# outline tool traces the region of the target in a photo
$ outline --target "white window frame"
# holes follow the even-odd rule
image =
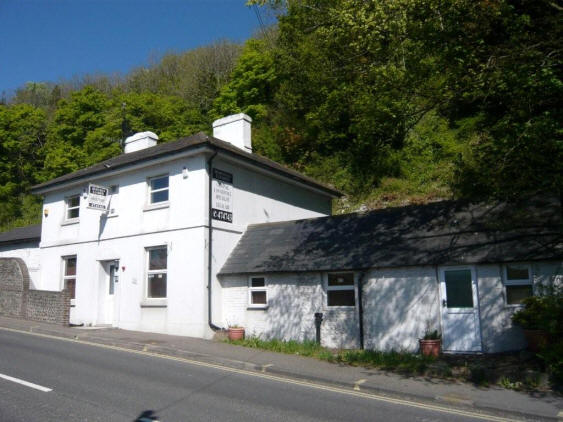
[[[260,275],[252,275],[254,276],[249,276],[248,281],[248,308],[257,309],[263,309],[267,308],[269,303],[268,286],[268,281],[266,276]],[[252,304],[252,292],[265,292],[266,296],[266,304]],[[252,279],[258,279],[260,278],[264,279],[264,286],[260,286],[252,287]]]
[[[69,255],[61,257],[62,261],[62,290],[66,287],[67,280],[71,279],[75,279],[74,290],[75,294],[75,298],[71,298],[71,306],[75,306],[76,291],[77,285],[77,276],[78,264],[77,255]],[[76,273],[73,275],[66,275],[67,269],[67,265],[68,260],[74,258],[76,261]]]
[[[521,307],[525,305],[521,304],[512,304],[508,303],[508,287],[513,286],[528,286],[528,285],[532,287],[532,295],[534,294],[533,283],[532,269],[530,264],[520,263],[511,263],[503,265],[503,279],[504,283],[505,303],[506,307]],[[524,279],[508,280],[508,268],[509,266],[526,268],[528,272],[528,278]]]
[[[325,298],[325,307],[328,309],[356,309],[358,301],[357,282],[357,273],[352,271],[333,271],[325,274],[324,278],[324,282],[326,291]],[[330,291],[342,291],[344,290],[350,290],[354,291],[354,305],[344,305],[332,306],[328,304],[329,294]],[[329,280],[329,275],[333,275],[336,274],[352,274],[353,278],[353,285],[337,286],[329,286],[328,282]]]
[[[65,197],[64,201],[65,207],[64,222],[76,222],[79,220],[80,216],[81,194],[74,194],[76,195],[72,195]],[[69,217],[69,212],[74,209],[78,209],[78,216],[76,217]],[[76,206],[69,206],[72,198],[78,198],[78,205]]]
[[[165,303],[168,297],[169,289],[167,273],[168,271],[168,247],[165,243],[164,245],[160,245],[148,247],[145,248],[145,267],[146,271],[145,280],[145,292],[144,296],[146,301],[153,302],[161,302]],[[152,274],[166,274],[166,297],[149,297],[149,276]],[[150,257],[150,251],[158,249],[166,249],[166,269],[152,270],[149,269]]]
[[[155,176],[149,177],[147,180],[147,203],[149,207],[156,207],[163,206],[169,204],[170,196],[170,179],[169,174],[162,174]],[[151,181],[162,178],[167,178],[168,182],[168,187],[152,190],[151,185]],[[152,194],[155,193],[162,192],[167,190],[168,194],[168,198],[166,201],[152,202]]]

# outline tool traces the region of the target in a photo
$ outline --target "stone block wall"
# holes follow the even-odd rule
[[[29,290],[30,279],[26,264],[21,258],[0,258],[0,315],[65,325],[69,324],[70,302],[70,294],[67,290],[59,291],[51,291]]]

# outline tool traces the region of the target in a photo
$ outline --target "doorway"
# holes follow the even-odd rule
[[[449,267],[440,269],[440,301],[442,321],[442,347],[445,352],[482,352],[480,328],[478,289],[475,271],[472,267]]]
[[[97,325],[107,325],[117,327],[119,320],[119,260],[111,260],[109,261],[100,261],[102,268],[98,292],[98,312]]]

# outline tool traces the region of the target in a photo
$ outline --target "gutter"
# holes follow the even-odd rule
[[[223,328],[218,326],[213,323],[212,314],[212,243],[212,229],[213,231],[212,222],[212,178],[213,180],[212,165],[213,159],[217,156],[218,152],[216,149],[207,161],[208,177],[209,177],[208,188],[208,287],[208,326],[214,331],[224,330]]]

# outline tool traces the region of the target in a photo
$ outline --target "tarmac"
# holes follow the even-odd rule
[[[265,351],[233,345],[224,342],[188,337],[125,330],[106,327],[69,327],[0,316],[0,329],[9,330],[64,339],[96,345],[100,345],[144,353],[184,359],[188,361],[198,362],[297,380],[311,382],[326,386],[352,390],[384,397],[426,404],[440,405],[483,414],[518,420],[542,420],[563,421],[563,396],[552,392],[519,392],[495,386],[481,387],[461,381],[402,375],[380,370],[331,363],[311,358]]]

